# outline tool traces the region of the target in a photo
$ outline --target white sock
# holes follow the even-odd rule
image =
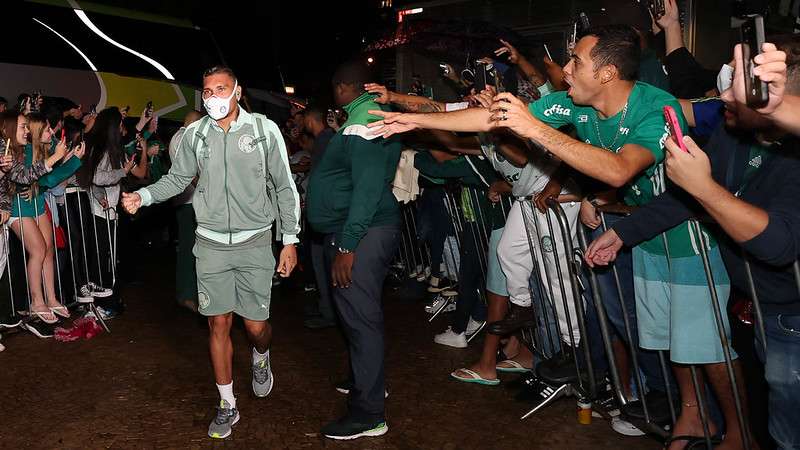
[[[225,385],[216,384],[220,395],[221,399],[227,401],[230,405],[231,409],[236,407],[236,400],[233,394],[233,382],[230,383]]]
[[[267,349],[265,353],[259,353],[255,346],[252,350],[252,359],[254,364],[265,360],[268,360],[269,356],[269,349]]]

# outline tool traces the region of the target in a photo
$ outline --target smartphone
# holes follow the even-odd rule
[[[649,9],[654,18],[657,19],[665,15],[666,10],[665,9],[665,4],[664,0],[650,0],[648,6]]]
[[[8,139],[4,141],[2,137],[0,137],[0,147],[5,147],[4,154],[4,156],[7,156],[9,152],[10,147],[11,139]]]
[[[65,139],[65,128],[62,126],[61,132],[61,136],[60,141],[62,141],[62,143]]]
[[[548,58],[549,59],[552,61],[553,61],[553,59],[549,51],[547,44],[543,44],[544,48],[545,51]]]
[[[92,104],[90,108],[90,114],[96,114],[96,104]]]
[[[763,16],[756,15],[751,17],[743,23],[740,29],[742,49],[742,54],[744,66],[744,73],[746,100],[748,107],[755,108],[760,108],[766,105],[769,100],[769,96],[767,84],[761,81],[759,77],[754,75],[753,71],[756,65],[753,60],[754,57],[761,53],[765,38],[764,25]]]
[[[586,13],[584,12],[580,12],[578,20],[579,20],[580,26],[581,31],[585,31],[589,29],[591,27],[589,19]]]
[[[444,63],[440,63],[439,66],[440,69],[442,73],[442,75],[446,76],[449,75],[449,69],[448,65]]]
[[[149,100],[146,106],[145,114],[148,118],[152,116],[153,108],[153,102]]]
[[[487,86],[491,86],[496,87],[496,83],[493,71],[493,67],[491,64],[487,64],[479,62],[477,62],[476,78],[475,79],[474,86],[476,93],[480,93],[481,91],[485,90]]]
[[[675,110],[670,106],[664,106],[663,109],[666,123],[669,128],[670,136],[675,144],[679,146],[682,151],[688,153],[688,150],[684,144],[682,131]]]

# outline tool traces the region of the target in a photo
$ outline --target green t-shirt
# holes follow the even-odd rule
[[[674,107],[682,129],[686,133],[687,125],[679,103],[671,94],[642,82],[636,82],[629,98],[627,110],[606,119],[600,118],[595,109],[590,106],[575,105],[565,91],[556,92],[530,104],[529,109],[536,118],[555,128],[567,125],[574,125],[578,139],[591,145],[616,152],[629,143],[638,145],[651,152],[655,160],[651,166],[620,190],[625,203],[632,206],[640,206],[648,203],[665,190],[664,159],[665,155],[664,142],[669,135],[662,108],[667,105]],[[684,223],[666,232],[669,243],[669,253],[671,257],[682,257],[698,254],[697,241],[692,227]],[[658,236],[651,240],[643,243],[639,246],[650,253],[665,254],[663,237]],[[714,245],[709,234],[704,232],[706,240]]]

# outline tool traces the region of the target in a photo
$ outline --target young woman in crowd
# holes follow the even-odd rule
[[[90,278],[97,274],[99,284],[89,282],[87,288],[94,297],[111,297],[113,293],[113,286],[115,279],[113,260],[116,256],[112,242],[117,216],[116,209],[120,196],[120,183],[134,167],[134,158],[127,159],[122,143],[123,116],[117,108],[111,106],[98,114],[91,132],[87,137],[88,159],[86,163],[78,174],[78,184],[88,192],[91,213],[84,216],[84,226],[89,246],[98,245],[97,257],[89,259]],[[114,299],[109,301],[112,307],[117,306],[118,299]],[[86,250],[90,256],[96,253],[92,250]],[[96,239],[88,238],[93,235]]]
[[[47,172],[38,177],[13,177],[9,180],[17,183],[16,189],[25,194],[13,196],[10,214],[10,227],[17,236],[22,241],[27,254],[27,273],[30,296],[30,313],[46,323],[54,323],[58,320],[57,316],[69,318],[69,310],[56,298],[55,283],[53,231],[50,216],[45,206],[44,191],[56,185],[73,174],[80,166],[84,150],[82,145],[69,152],[65,140],[55,142],[51,128],[43,115],[31,113],[28,117],[21,115],[13,116],[4,121],[3,128],[7,134],[11,135],[11,126],[15,127],[12,143],[9,147],[13,162],[28,168],[43,162]]]

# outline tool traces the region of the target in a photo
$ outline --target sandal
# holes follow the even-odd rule
[[[59,316],[63,318],[68,319],[71,317],[69,311],[67,307],[63,305],[58,306],[54,307],[49,307],[50,311],[57,316]]]
[[[52,324],[57,323],[59,319],[56,316],[52,311],[48,310],[49,311],[30,311],[31,316],[35,316],[43,322],[48,324]]]
[[[518,362],[511,359],[508,359],[501,361],[497,364],[496,369],[498,372],[505,373],[526,373],[532,370],[523,366]],[[502,364],[510,365],[512,367],[500,367],[501,363]]]
[[[500,383],[500,379],[487,379],[483,378],[476,372],[466,368],[462,368],[455,371],[450,374],[452,378],[462,382],[478,384],[490,386],[495,386]],[[462,372],[470,376],[468,377],[464,377],[457,374],[460,372]]]
[[[667,449],[674,441],[686,441],[687,443],[683,450],[690,450],[696,448],[706,448],[706,441],[704,436],[680,435],[678,436],[670,436],[665,440],[663,449]],[[715,435],[711,437],[711,442],[714,447],[722,443],[723,437],[719,435]]]

